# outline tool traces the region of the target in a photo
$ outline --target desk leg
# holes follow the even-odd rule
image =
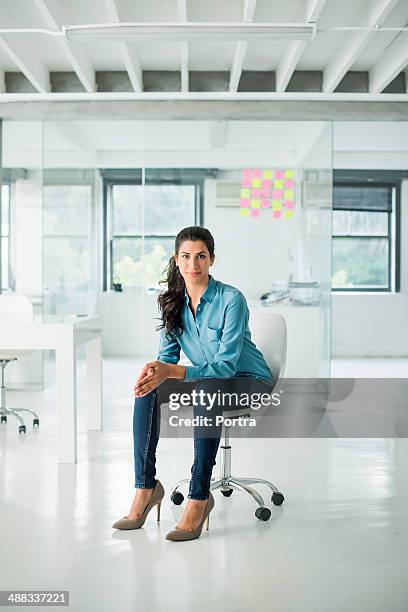
[[[76,368],[76,354],[74,342],[73,326],[65,326],[58,333],[58,344],[56,350],[56,367],[57,419],[57,447],[58,463],[66,463],[75,464],[77,461],[77,401]]]
[[[101,335],[98,336],[86,343],[87,379],[87,410],[88,430],[103,430],[102,387],[102,348]]]

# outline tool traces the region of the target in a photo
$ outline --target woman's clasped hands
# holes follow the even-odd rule
[[[169,364],[156,360],[145,364],[142,368],[136,381],[134,388],[134,397],[142,397],[157,387],[165,380],[169,377]]]

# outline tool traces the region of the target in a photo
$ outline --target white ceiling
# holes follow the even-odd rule
[[[187,22],[243,22],[245,10],[256,7],[251,15],[253,22],[288,22],[317,21],[318,30],[342,26],[358,26],[405,27],[408,23],[408,0],[402,0],[145,0],[0,0],[0,28],[36,28],[59,29],[64,25],[106,23],[111,21],[113,10],[121,22],[179,22],[185,9]],[[237,42],[189,42],[186,48],[186,70],[234,71],[240,76],[242,70],[277,70],[277,91],[284,91],[288,80],[295,70],[323,71],[323,91],[331,93],[347,71],[369,71],[372,94],[379,93],[400,71],[408,69],[408,33],[388,32],[345,32],[332,31],[318,33],[315,39],[309,43],[249,42],[237,66]],[[147,42],[122,44],[113,42],[70,43],[42,34],[4,34],[0,34],[0,80],[3,71],[23,72],[38,91],[47,91],[47,74],[51,71],[76,71],[89,93],[94,90],[94,72],[108,70],[120,71],[167,70],[181,71],[183,43],[152,40]],[[139,88],[133,82],[135,91]]]

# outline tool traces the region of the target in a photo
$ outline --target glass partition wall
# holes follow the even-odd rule
[[[45,314],[95,314],[98,310],[98,277],[99,259],[98,255],[100,196],[98,180],[99,174],[91,145],[81,128],[68,122],[45,122],[43,134],[44,144],[43,167],[43,308]]]
[[[167,247],[169,235],[190,224],[195,212],[195,222],[209,228],[215,238],[216,260],[211,272],[216,278],[239,288],[247,297],[256,340],[263,331],[258,326],[259,315],[267,326],[266,313],[279,313],[285,318],[288,328],[288,352],[286,373],[288,377],[329,377],[330,371],[332,156],[332,125],[325,122],[202,121],[181,122],[146,122],[144,136],[145,236],[143,254],[147,261],[159,250],[165,263],[168,259]],[[151,358],[155,335],[151,317],[154,309],[154,294],[149,294],[147,284],[143,296],[143,333],[141,346],[147,359]],[[154,226],[151,222],[153,202],[151,198],[152,186],[161,181],[162,205],[156,198],[154,203],[161,208],[162,220]],[[190,198],[178,196],[176,210],[169,192],[170,185],[189,188]],[[202,202],[194,208],[193,191],[197,200]],[[177,210],[183,213],[182,223],[177,217]],[[146,277],[146,284],[154,280]]]
[[[1,204],[0,208],[1,226],[1,288],[3,292],[15,292],[28,295],[32,302],[35,315],[41,315],[43,302],[42,297],[43,245],[42,229],[43,225],[43,123],[36,121],[2,121],[1,164]],[[42,388],[44,380],[43,360],[41,353],[34,352],[24,358],[9,364],[7,368],[7,385],[33,389]]]
[[[41,223],[34,231],[41,255],[36,288],[21,283],[27,275],[21,267],[9,265],[10,276],[23,291],[37,298],[46,314],[102,313],[104,354],[150,359],[157,357],[158,339],[157,297],[163,272],[174,249],[174,239],[179,230],[190,225],[204,225],[215,235],[216,260],[211,272],[215,278],[239,288],[246,296],[253,318],[260,308],[285,315],[290,329],[287,377],[329,376],[330,330],[332,169],[332,127],[330,122],[207,121],[84,121],[31,122],[32,137],[26,139],[27,122],[5,122],[3,132],[3,179],[11,168],[15,175],[3,189],[22,189],[20,175],[35,180],[29,161],[21,152],[10,154],[18,141],[7,136],[7,129],[20,129],[20,141],[35,143],[38,168],[35,176]],[[18,247],[10,236],[10,252],[29,264],[29,248],[22,247],[18,226]],[[298,364],[313,363],[313,368],[304,369]]]

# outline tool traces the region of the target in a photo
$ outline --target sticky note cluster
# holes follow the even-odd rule
[[[270,209],[272,213],[272,218],[277,219],[284,218],[288,219],[294,217],[295,193],[295,171],[292,169],[254,169],[243,169],[242,176],[240,198],[240,215],[243,217],[260,217],[260,209]]]

